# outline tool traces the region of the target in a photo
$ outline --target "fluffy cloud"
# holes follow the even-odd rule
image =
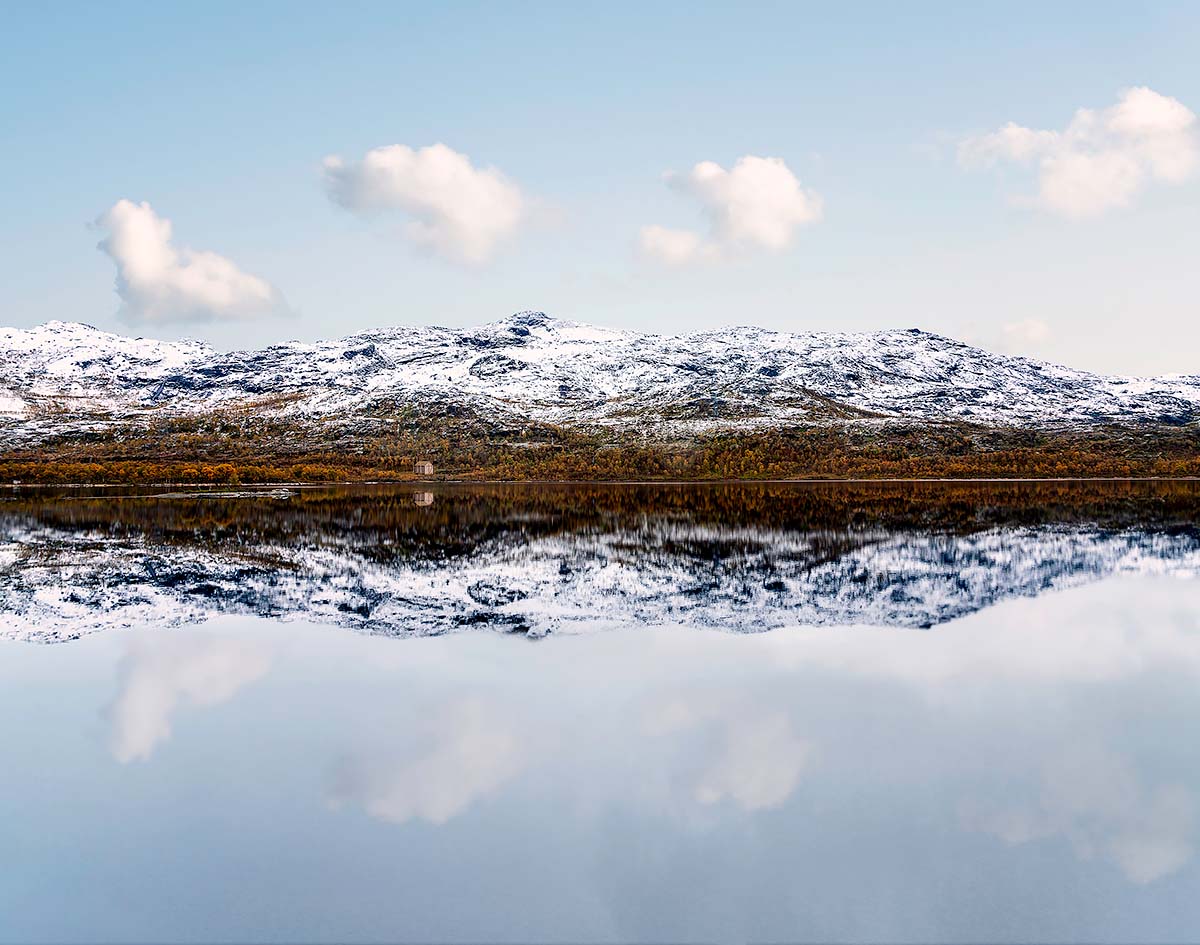
[[[376,148],[368,152],[360,162],[349,163],[337,156],[327,157],[323,164],[325,186],[333,202],[358,214],[398,209],[414,218],[405,228],[411,242],[457,261],[475,264],[489,260],[501,242],[513,234],[524,217],[524,199],[519,189],[495,168],[475,168],[468,157],[440,143],[416,150],[400,144]]]
[[[690,262],[706,252],[711,254],[714,248],[704,243],[700,235],[692,231],[667,228],[659,225],[648,225],[641,228],[639,242],[643,254],[671,265],[678,265]]]
[[[957,150],[960,163],[965,167],[992,166],[1004,162],[1035,166],[1038,180],[1037,204],[1052,212],[1074,219],[1093,217],[1112,209],[1129,206],[1151,181],[1177,185],[1192,176],[1200,162],[1200,142],[1195,114],[1180,102],[1144,87],[1125,90],[1115,105],[1100,111],[1080,108],[1063,131],[1037,130],[1010,123],[990,134],[964,139]]]
[[[172,242],[172,227],[170,221],[157,215],[149,204],[121,199],[95,222],[110,234],[97,245],[117,266],[116,290],[123,302],[121,313],[132,320],[163,321],[253,317],[286,312],[286,306],[279,292],[269,282],[240,270],[231,260],[212,252],[176,248]]]
[[[119,692],[106,712],[111,728],[111,751],[120,763],[149,759],[156,747],[170,737],[172,717],[182,701],[202,706],[219,704],[229,700],[242,688],[265,675],[271,666],[273,654],[260,643],[251,640],[214,636],[190,631],[186,634],[170,634],[136,639],[121,665]]]
[[[753,249],[778,251],[789,247],[798,227],[820,221],[822,214],[822,200],[815,192],[802,188],[798,180],[781,158],[749,156],[741,157],[729,171],[712,161],[699,162],[688,174],[670,174],[665,178],[672,187],[696,199],[711,222],[707,237],[691,230],[675,230],[656,225],[644,226],[639,237],[642,252],[647,256],[672,265],[717,259],[731,252]]]

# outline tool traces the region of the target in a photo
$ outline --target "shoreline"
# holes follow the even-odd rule
[[[1200,476],[1054,477],[992,477],[869,477],[682,479],[521,479],[343,480],[248,483],[182,482],[176,481],[124,483],[100,482],[49,483],[21,482],[0,486],[0,493],[38,489],[103,489],[156,488],[237,489],[243,491],[266,492],[288,489],[317,489],[338,486],[385,486],[408,487],[467,486],[527,486],[543,485],[566,486],[668,486],[743,485],[894,484],[920,484],[929,483],[952,484],[991,483],[1018,484],[1043,483],[1160,483],[1200,482]]]

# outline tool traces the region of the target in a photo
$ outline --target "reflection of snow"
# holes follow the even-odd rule
[[[1194,855],[1193,837],[1197,815],[1195,798],[1180,784],[1146,785],[1127,759],[1103,750],[1077,748],[1049,762],[1043,771],[1039,798],[1024,805],[995,805],[965,804],[962,810],[963,823],[969,828],[993,835],[1013,846],[1056,836],[1064,836],[1081,859],[1102,858],[1116,865],[1133,883],[1146,884],[1182,869]]]
[[[399,825],[415,817],[440,825],[460,814],[477,800],[495,791],[518,772],[523,762],[523,751],[515,727],[494,708],[470,699],[451,707],[430,727],[428,744],[408,758],[358,757],[346,760],[336,772],[329,799],[335,804],[359,802],[370,816]]]
[[[812,754],[812,745],[795,734],[790,718],[785,713],[760,707],[723,705],[711,702],[700,705],[680,698],[653,708],[643,719],[644,732],[651,736],[669,736],[702,726],[712,729],[715,741],[692,785],[693,798],[699,803],[709,805],[728,799],[747,811],[774,808],[783,804],[795,789]]]
[[[393,635],[433,634],[464,627],[491,627],[534,634],[636,624],[675,624],[751,632],[786,626],[867,624],[929,628],[1016,597],[1031,597],[1120,574],[1197,576],[1200,572],[1200,541],[1194,535],[1131,530],[1117,532],[1086,527],[1000,527],[967,535],[932,533],[854,533],[831,554],[824,534],[744,528],[715,528],[652,520],[642,529],[484,542],[462,557],[381,556],[373,546],[333,541],[315,547],[293,542],[227,547],[160,545],[142,536],[124,537],[49,527],[12,531],[0,541],[0,613],[6,620],[0,636],[51,641],[140,621],[173,624],[199,621],[222,612],[314,620]]]
[[[122,763],[148,759],[159,744],[170,737],[171,717],[181,701],[203,706],[226,702],[241,688],[265,675],[272,661],[271,653],[260,641],[190,632],[137,637],[121,664],[119,690],[107,713],[111,726],[111,747],[114,757]]]

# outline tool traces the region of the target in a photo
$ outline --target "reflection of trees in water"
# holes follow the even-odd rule
[[[756,544],[755,532],[804,534],[822,559],[863,544],[870,533],[920,531],[968,534],[994,527],[1058,524],[1117,529],[1195,530],[1200,522],[1200,482],[875,483],[770,483],[584,486],[550,484],[441,487],[432,506],[415,506],[412,488],[356,486],[296,490],[290,498],[197,496],[154,497],[144,491],[114,490],[87,497],[70,490],[22,492],[0,505],[2,527],[46,525],[218,549],[281,543],[305,547],[337,546],[378,562],[416,558],[444,560],[470,555],[482,547],[511,546],[538,537],[621,533],[632,550],[676,524],[710,531],[703,535],[669,534],[658,545],[662,553],[701,559],[746,551]]]
[[[412,487],[321,488],[280,495],[21,494],[0,506],[0,609],[25,620],[24,636],[64,637],[81,612],[91,620],[169,619],[188,622],[218,612],[305,616],[387,633],[431,633],[477,624],[543,632],[562,622],[616,618],[638,623],[681,622],[748,630],[791,624],[873,623],[926,628],[1013,596],[1031,595],[1121,571],[1200,572],[1197,483],[912,484],[908,483],[441,487],[432,506],[414,506]]]

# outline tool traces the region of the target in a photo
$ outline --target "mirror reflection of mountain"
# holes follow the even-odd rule
[[[235,493],[135,490],[15,490],[0,502],[0,609],[7,637],[60,641],[114,625],[192,623],[222,612],[305,618],[383,634],[434,634],[473,626],[537,635],[599,625],[672,624],[754,631],[787,625],[871,624],[928,628],[1014,596],[1029,596],[1119,573],[1200,574],[1200,482],[926,483],[783,483],[591,486],[521,485],[409,487],[339,487]]]

